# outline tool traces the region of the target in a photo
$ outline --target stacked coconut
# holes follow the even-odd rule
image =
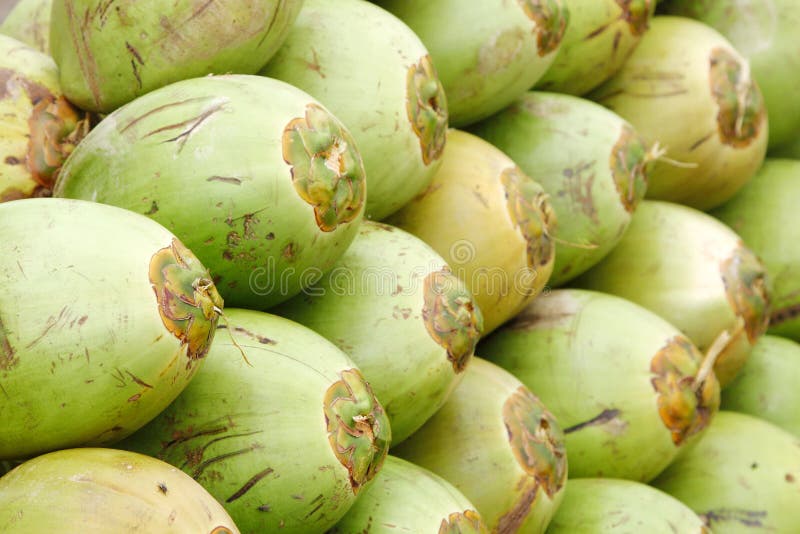
[[[667,1],[635,0],[489,0],[468,5],[454,0],[198,0],[170,3],[125,0],[21,0],[0,27],[0,281],[0,474],[0,531],[28,534],[65,528],[87,532],[442,532],[800,532],[800,414],[795,407],[800,355],[800,255],[794,251],[791,211],[800,199],[800,164],[793,157],[800,118],[792,97],[800,91],[798,8],[792,1]]]

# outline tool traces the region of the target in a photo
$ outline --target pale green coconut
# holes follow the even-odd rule
[[[49,39],[51,15],[53,0],[18,0],[14,6],[0,25],[0,33],[17,39],[37,50],[44,53],[49,53]]]
[[[714,365],[715,372],[723,387],[729,383],[744,364],[755,342],[766,330],[770,311],[769,282],[764,265],[731,229],[705,213],[687,207],[665,202],[645,201],[639,207],[626,234],[617,246],[603,261],[574,282],[576,286],[614,294],[637,303],[661,316],[682,331],[702,351],[707,351],[720,336],[728,338]]]
[[[443,164],[428,188],[387,221],[419,237],[439,253],[471,292],[483,315],[485,335],[512,317],[541,292],[551,275],[555,254],[555,244],[551,236],[555,233],[557,221],[542,187],[519,169],[511,159],[497,148],[477,137],[458,130],[450,130],[449,145],[443,159]]]
[[[84,199],[120,206],[152,217],[177,234],[214,274],[218,287],[230,305],[261,310],[292,297],[329,270],[354,238],[362,218],[366,188],[362,161],[350,133],[332,114],[306,93],[283,82],[258,76],[233,75],[185,80],[147,94],[108,116],[87,136],[60,171],[56,195]]]
[[[800,24],[800,4],[795,0],[720,0],[701,2],[694,0],[670,0],[664,8],[667,13],[691,17],[711,26],[724,35],[749,63],[762,92],[769,118],[769,151],[791,143],[797,138],[800,131],[800,108],[794,104],[800,99],[800,56],[797,52],[797,31]]]
[[[800,227],[797,223],[797,211],[800,204],[800,161],[788,160],[767,160],[754,179],[733,199],[711,214],[730,226],[762,260],[770,276],[772,308],[769,324],[769,333],[791,338],[800,342],[800,251],[796,245],[800,240]]]
[[[366,532],[389,532],[396,530],[401,532],[451,534],[489,534],[487,529],[475,507],[449,482],[427,470],[394,456],[387,456],[381,471],[370,486],[364,490],[355,503],[329,534],[360,534]]]
[[[700,518],[688,507],[673,497],[642,483],[618,479],[587,478],[583,479],[571,479],[564,499],[547,531],[548,534],[610,534],[636,533],[659,534],[712,534]]]
[[[400,208],[428,185],[439,166],[445,145],[448,117],[446,97],[427,50],[420,40],[405,24],[383,9],[363,0],[307,0],[284,45],[260,73],[292,84],[318,99],[344,123],[352,134],[364,161],[369,192],[365,210],[366,217],[380,220]]]
[[[212,341],[222,302],[206,269],[178,239],[151,219],[119,208],[81,201],[58,199],[30,199],[0,204],[0,241],[10,254],[0,255],[0,277],[4,288],[0,296],[0,395],[0,458],[18,458],[70,446],[110,444],[132,433],[161,412],[183,390],[202,363]]]
[[[588,95],[632,123],[648,144],[658,142],[668,153],[656,163],[649,177],[647,198],[676,202],[705,210],[721,205],[750,180],[762,163],[766,152],[768,136],[768,120],[763,98],[746,59],[717,31],[699,22],[683,17],[657,16],[652,18],[650,28],[618,72],[609,80]]]
[[[178,398],[154,420],[119,446],[154,456],[184,470],[207,489],[222,504],[244,533],[278,532],[299,533],[327,531],[347,510],[382,466],[391,438],[389,423],[382,408],[353,362],[330,342],[299,324],[264,312],[226,309],[227,324],[218,326],[229,330],[220,332],[209,354],[208,364]]]
[[[569,14],[563,0],[487,0],[466,4],[460,0],[383,0],[378,3],[402,19],[420,38],[430,52],[447,96],[451,125],[460,127],[473,123],[503,109],[538,81],[554,61],[569,22]]]
[[[0,479],[0,530],[5,534],[29,534],[59,532],[79,532],[83,534],[118,534],[132,532],[155,532],[166,534],[200,533],[207,534],[238,534],[239,530],[220,504],[192,478],[175,468],[154,458],[130,452],[110,449],[82,448],[52,452],[28,461]]]
[[[210,74],[255,74],[282,45],[303,4],[303,0],[189,0],[168,3],[158,0],[53,0],[50,36],[50,50],[60,69],[60,81],[68,98],[83,109],[107,113],[140,96],[171,83]]]
[[[388,225],[365,220],[357,237],[332,270],[317,283],[293,299],[275,308],[274,312],[294,320],[316,331],[334,343],[354,360],[384,407],[391,423],[393,444],[401,443],[439,409],[463,376],[482,330],[482,315],[469,291],[436,252],[415,236]]]
[[[745,534],[766,532],[795,533],[800,531],[800,442],[796,436],[760,419],[747,415],[721,411],[702,441],[673,463],[652,483],[655,487],[677,498],[694,510],[715,534]]]
[[[655,0],[562,0],[569,11],[569,22],[559,51],[554,62],[535,86],[541,90],[580,95],[592,90],[606,80],[620,68],[648,28],[650,18],[655,8]]]
[[[516,378],[495,365],[476,357],[467,369],[464,379],[441,409],[413,436],[394,450],[393,454],[426,468],[449,481],[474,504],[491,533],[543,533],[564,496],[567,480],[567,459],[561,425],[538,399]]]
[[[528,92],[503,111],[473,127],[473,131],[508,154],[526,173],[541,185],[547,194],[558,221],[555,263],[550,281],[555,286],[563,284],[598,262],[615,246],[624,233],[639,202],[645,193],[651,162],[656,154],[649,149],[628,122],[593,102],[571,96],[552,93]]]
[[[58,69],[50,57],[13,38],[0,34],[0,202],[30,197],[50,196],[56,174],[63,162],[88,131],[88,118],[68,102],[63,96],[58,79]]]
[[[513,320],[478,345],[480,353],[516,376],[545,403],[564,429],[571,477],[598,477],[619,478],[648,482],[675,459],[684,447],[696,441],[711,422],[719,406],[719,385],[709,363],[690,341],[675,328],[653,313],[631,302],[607,294],[572,289],[556,291],[538,298]]]

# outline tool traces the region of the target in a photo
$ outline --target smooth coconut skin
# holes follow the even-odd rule
[[[436,252],[419,239],[395,227],[366,220],[353,243],[329,273],[302,294],[274,309],[275,313],[299,322],[326,337],[351,357],[372,387],[390,419],[392,429],[393,445],[401,442],[416,430],[441,407],[452,390],[462,378],[482,330],[482,315],[469,291]]]
[[[726,37],[737,50],[747,59],[762,92],[769,118],[769,150],[779,149],[784,145],[791,144],[800,129],[800,111],[794,103],[800,99],[800,57],[797,53],[796,35],[800,20],[800,5],[794,0],[717,0],[713,2],[698,2],[694,0],[673,0],[665,4],[665,11],[672,14],[692,17],[714,28]]]
[[[654,486],[682,501],[698,514],[715,534],[748,534],[754,532],[772,532],[787,533],[800,532],[800,512],[797,507],[800,490],[800,444],[797,437],[763,420],[747,415],[721,411],[704,438],[697,445],[679,458],[653,482]]]
[[[770,311],[769,282],[765,266],[731,229],[705,213],[680,205],[656,201],[645,201],[639,207],[625,235],[617,246],[603,261],[574,282],[575,286],[610,293],[630,300],[658,314],[682,331],[704,353],[722,332],[727,331],[732,338],[715,360],[714,370],[722,386],[729,384],[744,364],[756,340],[766,332]]]
[[[536,83],[550,66],[555,58],[568,24],[569,14],[562,0],[491,0],[471,3],[468,7],[461,0],[381,0],[379,4],[399,17],[418,35],[430,52],[447,96],[451,125],[461,127],[475,122],[501,110]]]
[[[550,202],[558,221],[555,263],[550,281],[553,286],[562,285],[600,261],[616,244],[624,233],[639,202],[645,194],[651,161],[654,157],[630,124],[615,114],[594,103],[576,97],[551,93],[528,92],[503,111],[473,127],[472,131],[505,152],[548,193]]]
[[[0,241],[7,252],[0,257],[0,387],[3,400],[0,404],[0,458],[17,458],[73,446],[110,444],[134,432],[158,414],[184,389],[206,356],[223,303],[203,265],[170,232],[146,217],[119,208],[87,202],[61,199],[29,199],[0,204]]]
[[[208,363],[176,401],[144,428],[119,446],[154,456],[184,470],[220,501],[244,533],[276,532],[301,533],[326,531],[343,515],[382,466],[392,434],[384,411],[352,361],[334,345],[305,327],[271,314],[229,308],[225,311],[227,319],[210,352]]]
[[[570,480],[568,490],[556,514],[547,530],[548,534],[597,534],[638,532],[652,534],[711,534],[711,532],[691,509],[676,499],[645,484],[620,479],[587,478]]]
[[[96,448],[81,448],[53,452],[28,461],[0,479],[0,530],[6,534],[25,534],[68,531],[92,534],[117,534],[125,532],[152,532],[176,534],[192,533],[207,534],[238,534],[239,530],[220,504],[199,484],[179,470],[154,458],[126,451]]]
[[[659,473],[707,428],[719,406],[719,385],[713,371],[701,375],[702,354],[679,331],[651,312],[631,302],[606,294],[571,289],[556,291],[538,298],[513,320],[480,343],[479,352],[516,376],[541,399],[558,420],[564,430],[572,477],[596,477],[619,478],[647,482]]]
[[[50,196],[56,171],[88,130],[88,119],[64,98],[58,80],[58,69],[50,57],[11,37],[0,35],[0,202],[30,197]]]
[[[352,534],[377,531],[389,528],[404,532],[451,534],[488,534],[487,528],[473,505],[449,482],[429,471],[389,454],[380,472],[335,527],[328,532],[332,534]]]
[[[554,265],[555,245],[550,235],[555,233],[557,221],[546,195],[540,185],[521,171],[511,159],[495,147],[479,138],[458,130],[451,130],[442,166],[429,187],[387,221],[419,237],[439,253],[472,294],[483,315],[484,336],[512,317],[541,292],[550,277]]]
[[[463,380],[440,410],[411,438],[393,450],[393,454],[423,467],[448,480],[474,504],[491,533],[543,533],[563,498],[567,476],[567,460],[561,426],[540,401],[516,378],[495,365],[476,356],[467,369]]]
[[[49,53],[49,43],[50,23],[53,0],[19,0],[0,24],[0,33],[14,38],[43,53]]]
[[[579,95],[584,94],[595,88],[615,73],[622,65],[648,28],[655,6],[655,0],[562,0],[569,12],[569,21],[561,46],[553,63],[536,85],[540,90]]]
[[[650,28],[618,72],[588,96],[631,122],[647,143],[659,142],[669,157],[658,160],[649,176],[648,198],[675,202],[706,210],[720,205],[732,197],[755,173],[763,162],[768,141],[768,120],[761,92],[751,75],[747,60],[717,31],[699,22],[681,17],[657,16],[652,18]]]
[[[800,200],[800,162],[789,160],[767,160],[756,176],[737,196],[711,214],[733,229],[762,260],[770,276],[772,307],[769,324],[769,333],[791,338],[800,342],[800,251],[794,244],[800,242],[800,225],[796,224],[797,211]]]
[[[60,81],[69,100],[85,110],[107,113],[140,96],[171,83],[210,74],[229,73],[254,74],[266,63],[284,41],[303,4],[302,0],[190,0],[165,4],[162,0],[120,0],[110,3],[105,0],[53,0],[50,34],[50,50],[60,70]]]
[[[186,80],[151,92],[108,116],[87,136],[61,169],[55,193],[59,196],[84,199],[120,206],[152,217],[179,236],[207,264],[229,305],[263,310],[300,292],[330,269],[355,236],[362,217],[366,190],[363,166],[353,139],[341,123],[313,98],[286,83],[258,76],[233,75]]]
[[[401,21],[381,8],[362,0],[307,0],[285,43],[259,74],[285,81],[307,92],[319,100],[344,123],[352,134],[364,161],[369,192],[364,215],[375,220],[383,219],[404,205],[428,185],[439,166],[445,145],[448,120],[447,101],[428,52],[418,37]]]
[[[800,405],[800,390],[796,387],[800,376],[800,345],[790,340],[774,336],[763,336],[756,343],[746,363],[734,381],[722,393],[722,409],[748,414],[770,422],[792,433],[800,439],[800,415],[797,410]]]

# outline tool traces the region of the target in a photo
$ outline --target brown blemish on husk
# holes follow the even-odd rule
[[[521,171],[518,167],[514,166],[505,169],[501,174],[500,179],[504,189],[508,209],[512,220],[526,241],[527,262],[529,268],[534,269],[547,265],[553,261],[555,252],[555,246],[550,236],[556,226],[556,216],[544,192],[540,186]]]
[[[464,284],[446,267],[426,275],[423,287],[423,303],[422,315],[426,328],[431,337],[446,350],[448,359],[456,373],[462,372],[472,356],[483,329],[483,317]]]
[[[293,119],[285,128],[282,139],[282,151],[285,162],[291,166],[291,175],[295,189],[301,198],[313,207],[317,225],[325,232],[334,231],[339,225],[353,221],[362,213],[366,192],[365,173],[361,157],[351,136],[331,114],[315,103],[310,103],[306,106],[305,117]]]
[[[610,167],[616,188],[623,206],[629,213],[633,213],[638,204],[644,196],[646,190],[648,165],[652,160],[649,156],[648,148],[630,125],[624,124],[619,138],[612,149],[610,156]]]
[[[517,0],[527,16],[536,23],[536,30],[538,55],[542,57],[556,50],[560,45],[567,27],[569,14],[561,0]]]
[[[618,409],[605,409],[599,414],[589,419],[573,425],[564,429],[564,434],[569,434],[587,428],[597,426],[603,426],[613,422],[621,422],[623,426],[625,423],[620,421],[619,417],[622,412]]]
[[[528,517],[539,494],[539,486],[535,481],[526,477],[521,480],[516,489],[520,494],[518,498],[510,509],[498,519],[498,523],[493,532],[497,534],[514,534],[518,532]]]
[[[796,303],[774,310],[770,315],[769,326],[776,326],[800,317],[800,303]]]
[[[6,372],[14,368],[19,363],[19,359],[16,355],[16,351],[9,341],[7,332],[3,324],[2,319],[0,319],[0,371]]]
[[[361,487],[372,479],[382,466],[388,451],[391,435],[388,418],[369,385],[357,369],[350,369],[340,372],[341,379],[330,386],[324,397],[324,411],[329,441],[335,455],[339,461],[348,471],[352,491],[357,494]]]
[[[152,256],[149,269],[149,278],[157,299],[160,316],[166,328],[186,346],[187,368],[195,361],[205,357],[212,341],[223,302],[208,273],[196,257],[178,239],[173,238],[171,245],[161,249]]]
[[[751,144],[758,136],[765,124],[766,112],[762,94],[751,75],[747,63],[739,59],[729,49],[718,47],[712,50],[710,57],[710,89],[719,109],[717,116],[718,133],[723,143],[739,149]]]
[[[659,415],[666,428],[670,431],[673,443],[677,446],[681,445],[690,437],[700,432],[709,425],[714,414],[718,411],[720,399],[720,387],[715,375],[711,373],[706,376],[701,384],[696,384],[696,377],[701,365],[703,358],[695,346],[683,336],[675,336],[652,358],[650,368],[652,375],[651,384],[658,395],[657,402]]]
[[[224,526],[217,526],[209,533],[212,534],[233,534],[233,531]]]
[[[622,11],[621,18],[627,22],[632,36],[639,36],[643,35],[649,26],[650,13],[652,0],[615,0]]]
[[[471,510],[453,513],[449,514],[448,518],[442,520],[437,534],[483,534],[488,532],[487,528],[483,522],[478,512]]]
[[[735,314],[743,320],[746,334],[751,345],[762,335],[767,331],[770,318],[770,305],[766,279],[766,270],[761,262],[752,251],[740,243],[729,258],[720,264],[721,274],[728,300]]]
[[[427,165],[440,158],[444,149],[448,124],[448,114],[445,93],[429,55],[424,55],[417,64],[410,67],[407,76],[407,89],[406,104],[407,114],[413,129],[419,139],[423,162]]]

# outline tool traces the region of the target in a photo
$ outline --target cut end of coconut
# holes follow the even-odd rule
[[[562,0],[517,0],[526,15],[536,23],[536,30],[538,55],[542,57],[556,51],[560,46],[566,31],[569,17],[568,10]]]
[[[711,93],[719,109],[717,116],[718,133],[722,142],[736,148],[743,148],[751,144],[762,132],[766,125],[766,109],[761,92],[751,75],[748,63],[730,50],[717,46],[711,53],[709,63],[709,76]]]
[[[610,167],[616,188],[623,206],[629,213],[633,213],[645,194],[647,186],[647,174],[654,157],[653,151],[658,154],[658,148],[648,149],[633,127],[624,123],[619,139],[612,149],[610,159]]]
[[[621,18],[627,22],[629,26],[631,34],[635,36],[642,36],[649,27],[649,22],[653,4],[657,0],[616,0],[622,12]]]
[[[744,327],[749,341],[753,345],[757,339],[767,331],[770,314],[770,302],[765,267],[756,255],[741,243],[729,258],[722,262],[720,267],[723,282],[729,302],[736,315],[744,321]]]
[[[423,163],[428,165],[441,158],[445,146],[448,123],[448,113],[445,93],[429,55],[424,55],[417,64],[410,67],[407,76],[407,92],[406,105],[408,117],[411,123],[413,130],[419,139]]]
[[[488,532],[488,531],[478,512],[473,510],[465,510],[467,511],[449,514],[448,518],[442,520],[437,534],[483,534]]]

